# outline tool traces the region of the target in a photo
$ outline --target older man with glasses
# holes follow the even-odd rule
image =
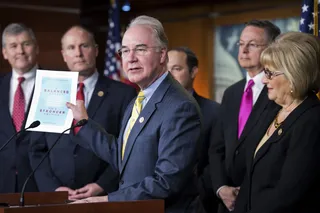
[[[168,41],[161,23],[156,19],[146,16],[139,16],[131,22],[123,37],[122,46],[119,52],[122,58],[124,70],[130,81],[138,85],[141,89],[136,100],[132,101],[125,113],[123,120],[120,134],[118,138],[106,132],[90,119],[87,125],[81,128],[76,136],[80,145],[91,150],[98,156],[112,165],[119,173],[119,190],[108,194],[108,196],[87,198],[81,202],[120,201],[159,199],[164,199],[166,212],[178,213],[183,212],[196,212],[198,204],[194,170],[196,166],[197,143],[200,137],[201,129],[200,109],[194,99],[172,76],[167,70],[167,51]],[[68,107],[72,110],[76,120],[87,119],[89,118],[82,103],[78,101],[76,106],[68,103]]]

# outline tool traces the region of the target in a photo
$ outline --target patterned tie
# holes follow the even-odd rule
[[[238,138],[240,138],[242,132],[249,116],[251,112],[253,104],[253,97],[252,86],[254,85],[254,81],[251,79],[248,83],[247,87],[245,90],[243,94],[241,103],[240,108],[238,120]]]
[[[134,104],[134,105],[131,116],[129,120],[129,124],[123,140],[122,151],[122,158],[123,160],[126,145],[128,138],[133,127],[133,126],[138,118],[140,113],[142,109],[142,103],[145,98],[143,91],[140,91],[136,100]]]
[[[21,130],[22,124],[24,120],[25,112],[25,99],[22,87],[21,85],[22,83],[25,79],[24,77],[18,77],[18,84],[14,97],[13,111],[12,114],[13,123],[17,132]]]
[[[76,100],[80,100],[84,101],[85,100],[84,97],[84,93],[83,89],[84,87],[84,83],[78,83],[78,88]],[[77,127],[72,131],[74,131],[74,135],[76,135],[80,129],[82,127]],[[78,122],[75,120],[73,120],[73,125],[74,125]]]

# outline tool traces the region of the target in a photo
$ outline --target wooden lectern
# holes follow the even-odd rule
[[[0,203],[8,203],[10,207],[0,207],[0,213],[126,213],[130,212],[135,213],[164,213],[164,200],[127,201],[129,202],[110,202],[96,203],[74,204],[67,204],[67,192],[50,192],[46,193],[40,192],[34,193],[25,193],[25,207],[18,207],[20,194],[0,194]]]

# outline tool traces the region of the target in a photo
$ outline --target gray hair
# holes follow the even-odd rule
[[[27,26],[21,23],[11,23],[5,28],[2,34],[2,47],[5,47],[5,37],[8,35],[18,35],[22,33],[23,32],[27,32],[30,36],[33,41],[36,42],[36,38],[34,33],[32,29],[27,27]]]
[[[154,33],[155,38],[158,40],[160,46],[166,48],[168,48],[168,39],[165,33],[163,26],[160,21],[152,17],[143,15],[141,16],[139,16],[132,20],[128,26],[128,28],[138,25],[145,25],[151,28]]]

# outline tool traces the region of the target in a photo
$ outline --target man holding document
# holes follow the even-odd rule
[[[155,199],[164,199],[166,212],[195,212],[197,207],[197,191],[194,184],[196,160],[196,149],[201,130],[200,111],[196,102],[172,76],[166,69],[168,41],[161,23],[156,19],[146,16],[139,16],[131,22],[122,40],[122,46],[118,53],[122,56],[123,68],[131,82],[136,83],[141,89],[136,99],[131,102],[126,111],[122,123],[119,137],[101,128],[86,111],[82,101],[77,101],[77,106],[67,102],[68,107],[72,110],[76,120],[89,119],[87,125],[82,127],[76,137],[79,144],[92,151],[102,159],[111,164],[113,168],[119,172],[119,189],[105,196],[88,198],[79,202],[84,202],[123,201]]]
[[[68,67],[71,71],[79,73],[78,84],[77,99],[83,101],[90,117],[108,131],[117,136],[120,130],[120,122],[126,108],[129,103],[136,95],[135,89],[131,87],[98,74],[96,67],[96,58],[98,54],[98,47],[95,41],[93,34],[82,26],[73,26],[64,34],[61,40],[62,48],[62,56]],[[34,174],[40,191],[68,191],[70,201],[98,195],[102,195],[113,191],[117,189],[118,171],[113,170],[107,163],[101,160],[92,153],[78,145],[76,135],[79,130],[77,127],[74,131],[62,136],[55,148],[51,151],[49,156]],[[60,135],[56,133],[42,133],[35,134],[31,148],[30,154],[32,167],[35,168],[47,151]]]
[[[1,93],[0,100],[0,119],[3,124],[0,128],[0,148],[9,140],[9,138],[25,128],[25,122],[33,91],[37,66],[37,57],[39,52],[39,48],[34,34],[32,30],[23,24],[12,23],[5,28],[2,34],[2,49],[3,57],[11,64],[12,71],[0,79],[0,89]],[[0,152],[0,193],[9,193],[20,192],[23,184],[25,180],[31,171],[28,155],[28,148],[30,137],[30,133],[24,132],[14,137]],[[37,191],[37,187],[33,178],[31,179],[25,191]]]

